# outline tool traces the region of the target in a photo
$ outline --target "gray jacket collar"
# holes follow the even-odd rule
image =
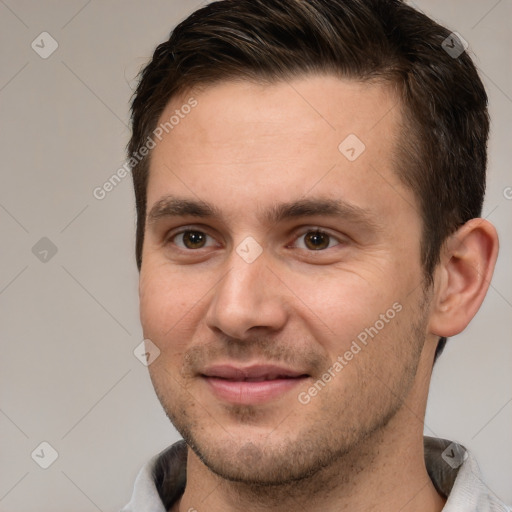
[[[432,481],[437,490],[448,499],[442,512],[512,512],[482,481],[477,463],[469,452],[461,445],[445,440],[424,436],[424,442],[426,467]],[[137,476],[131,501],[120,512],[167,512],[184,492],[186,481],[187,446],[184,441],[179,441],[152,458],[141,470]]]

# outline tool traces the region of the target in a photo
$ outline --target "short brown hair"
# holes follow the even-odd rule
[[[396,155],[396,171],[401,180],[415,193],[423,223],[421,255],[426,283],[432,284],[433,272],[439,261],[441,247],[446,238],[469,219],[480,216],[484,197],[489,123],[486,92],[471,59],[465,51],[458,55],[448,49],[461,46],[461,41],[446,28],[399,0],[221,0],[210,4],[192,14],[172,31],[168,40],[157,47],[149,64],[142,70],[132,105],[132,136],[128,146],[129,155],[134,155],[152,134],[164,109],[172,98],[197,85],[203,86],[230,79],[243,79],[266,83],[273,83],[312,73],[327,73],[360,81],[379,81],[391,84],[398,92],[402,113],[402,135]],[[141,269],[146,209],[146,195],[150,154],[132,168],[137,212],[136,256],[137,266]],[[441,338],[437,356],[447,340]]]

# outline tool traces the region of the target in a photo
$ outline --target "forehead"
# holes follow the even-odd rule
[[[222,201],[221,207],[237,216],[236,207],[244,206],[244,211],[260,208],[266,198],[274,204],[279,197],[283,202],[295,200],[314,192],[326,197],[341,198],[359,207],[370,207],[378,195],[383,207],[392,210],[397,201],[389,203],[397,193],[408,198],[405,202],[415,202],[410,192],[403,188],[394,171],[396,146],[400,133],[400,106],[388,86],[339,79],[333,76],[314,75],[268,85],[249,82],[226,82],[183,94],[173,99],[162,114],[159,123],[164,129],[160,140],[152,151],[148,192],[148,208],[165,194],[169,194]]]

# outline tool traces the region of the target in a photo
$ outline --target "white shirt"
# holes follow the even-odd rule
[[[424,436],[424,442],[426,467],[432,481],[437,490],[448,499],[442,512],[512,512],[512,508],[507,507],[482,481],[479,468],[473,456],[461,445],[445,440]],[[144,465],[137,476],[132,497],[130,501],[120,512],[166,512],[181,496],[184,490],[186,478],[186,443],[180,441],[155,456]],[[168,495],[167,510],[163,503],[158,489]]]

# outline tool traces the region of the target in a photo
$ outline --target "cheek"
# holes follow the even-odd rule
[[[139,287],[140,319],[145,337],[153,340],[162,348],[172,338],[176,338],[176,333],[191,321],[188,316],[193,310],[193,306],[197,301],[197,293],[185,286],[180,280],[161,269],[153,270],[147,267],[141,270],[141,274]]]
[[[308,323],[318,341],[324,339],[323,343],[328,352],[334,357],[345,352],[359,335],[364,339],[365,329],[370,328],[379,320],[381,314],[385,314],[399,298],[399,292],[395,289],[380,276],[344,271],[340,271],[320,278],[295,277],[297,295],[304,304],[303,313],[308,319]],[[394,315],[395,311],[391,310],[390,315]]]

